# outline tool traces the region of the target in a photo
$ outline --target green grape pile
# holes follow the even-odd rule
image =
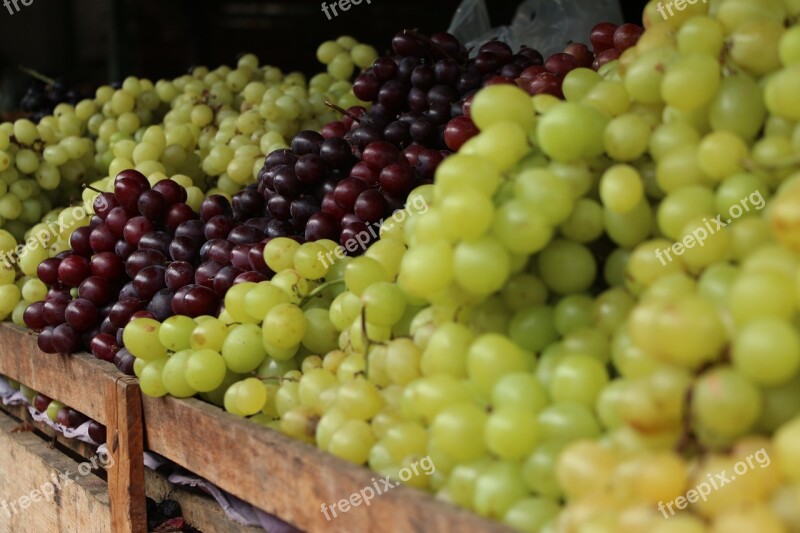
[[[225,409],[390,477],[424,457],[430,457],[436,472],[412,476],[406,483],[525,532],[797,531],[800,523],[800,335],[797,324],[800,290],[800,40],[796,23],[800,5],[792,1],[724,0],[693,4],[664,20],[655,1],[645,9],[646,30],[639,41],[597,72],[576,68],[563,79],[565,101],[498,83],[476,93],[468,113],[480,132],[439,165],[434,182],[413,190],[407,203],[422,200],[430,209],[381,226],[381,237],[359,257],[321,262],[337,243],[272,239],[264,248],[265,263],[277,274],[269,281],[236,284],[228,291],[220,317],[135,319],[123,333],[145,395],[201,396]],[[333,77],[347,75],[357,56],[328,43],[319,53]],[[690,493],[718,473],[736,471],[736,479],[699,499]]]

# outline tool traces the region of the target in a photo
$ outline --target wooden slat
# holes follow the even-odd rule
[[[147,533],[143,453],[143,426],[141,397],[138,382],[134,379],[124,375],[113,381],[106,382],[107,412],[108,416],[107,433],[107,443],[108,451],[114,460],[114,467],[108,470],[108,489],[111,505],[111,530],[117,532]]]
[[[21,382],[40,393],[57,400],[81,412],[100,423],[108,425],[104,383],[115,380],[121,375],[113,365],[97,359],[89,354],[81,353],[65,356],[42,353],[38,348],[35,335],[22,328],[4,322],[0,327],[0,374]]]
[[[110,514],[106,483],[92,473],[84,477],[77,476],[78,464],[63,453],[50,447],[47,442],[32,432],[11,433],[20,423],[0,412],[0,503],[0,533],[40,533],[44,532],[85,533],[105,533],[109,530]],[[54,496],[48,501],[32,494],[32,490],[41,490],[45,484],[51,483],[54,474],[58,480],[58,472],[69,473],[74,482],[64,485],[61,490],[54,489]],[[32,496],[40,501],[26,503],[26,509],[21,509],[19,498]],[[12,511],[12,501],[17,512]],[[8,511],[2,506],[6,502]]]
[[[406,487],[397,487],[372,499],[369,507],[362,504],[327,522],[321,510],[321,504],[333,504],[373,484],[379,476],[365,468],[358,467],[323,452],[314,447],[226,413],[214,406],[194,399],[154,398],[143,397],[146,426],[145,439],[146,448],[156,452],[203,477],[230,493],[305,530],[313,532],[393,531],[412,532],[451,531],[468,531],[472,533],[507,532],[512,531],[501,524],[482,519],[471,513],[437,501],[429,494]]]
[[[122,374],[112,365],[85,353],[72,354],[67,356],[45,354],[38,349],[35,335],[22,328],[5,323],[0,325],[0,374],[20,382],[37,391],[83,413],[107,427],[108,448],[115,462],[108,470],[108,489],[112,510],[112,532],[146,532],[146,502],[144,497],[143,428],[140,393],[137,381]]]

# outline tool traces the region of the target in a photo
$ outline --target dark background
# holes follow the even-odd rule
[[[154,79],[179,76],[191,65],[234,64],[236,56],[242,52],[255,52],[263,62],[287,70],[298,70],[311,74],[324,70],[315,58],[315,50],[322,41],[346,34],[373,45],[381,52],[385,52],[394,34],[402,28],[416,28],[427,33],[446,30],[460,0],[374,0],[368,5],[365,1],[329,21],[322,12],[320,0],[34,0],[28,8],[19,3],[20,11],[12,15],[0,0],[0,110],[14,109],[29,81],[16,67],[22,65],[52,76],[64,76],[72,83],[90,92],[94,86],[134,75]],[[520,0],[487,0],[493,26],[509,24]],[[644,0],[621,0],[627,21],[640,23]]]

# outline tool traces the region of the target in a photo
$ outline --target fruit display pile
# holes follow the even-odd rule
[[[101,88],[95,100],[60,106],[40,121],[0,125],[13,180],[0,202],[2,217],[9,197],[42,202],[59,174],[67,183],[92,182],[81,194],[88,215],[79,220],[73,206],[39,221],[45,210],[9,218],[0,249],[8,250],[27,223],[30,236],[59,222],[40,252],[22,252],[15,264],[0,265],[0,312],[36,331],[43,351],[63,354],[84,349],[138,377],[143,394],[200,398],[387,477],[429,457],[435,472],[416,472],[405,483],[524,532],[787,532],[800,531],[800,104],[800,4],[792,0],[695,2],[663,17],[654,1],[644,11],[645,28],[599,23],[588,39],[546,59],[534,50],[491,41],[468,52],[451,34],[397,33],[385,58],[349,38],[323,43],[317,54],[329,71],[306,82],[243,57],[236,69],[198,70],[172,82],[127,79],[121,89]],[[66,178],[69,162],[92,169],[91,180]],[[18,182],[31,182],[25,199],[11,188]]]

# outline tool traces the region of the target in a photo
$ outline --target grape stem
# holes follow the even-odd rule
[[[55,80],[44,75],[37,71],[30,68],[19,65],[18,69],[22,72],[33,78],[38,80],[50,86],[55,85]]]
[[[322,103],[328,107],[334,110],[347,117],[351,118],[354,122],[359,123],[361,122],[360,118],[356,116],[352,113],[337,105],[327,100]]]
[[[308,304],[313,298],[329,287],[344,283],[344,279],[342,278],[340,279],[328,281],[320,285],[313,290],[300,302],[299,307],[301,308]]]

